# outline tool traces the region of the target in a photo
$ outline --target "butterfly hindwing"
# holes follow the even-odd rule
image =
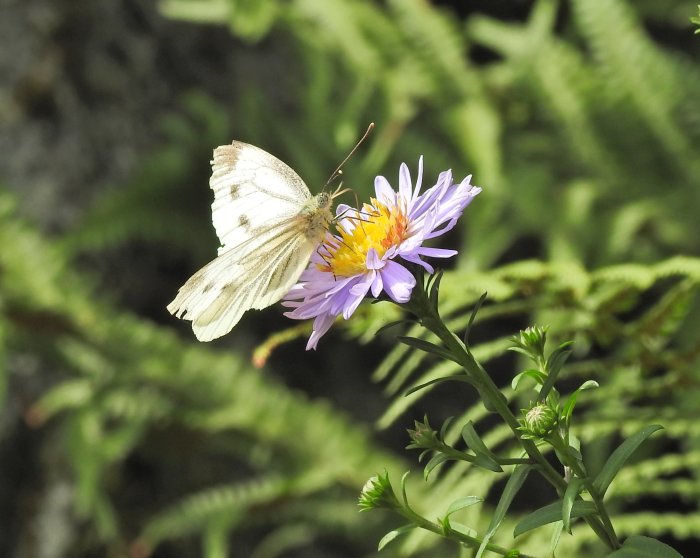
[[[197,272],[180,290],[176,298],[167,308],[178,316],[192,321],[193,330],[200,341],[207,341],[219,337],[232,329],[246,310],[264,308],[280,299],[293,285],[307,264],[315,246],[291,226],[285,231],[277,231],[274,237],[269,237],[265,244],[264,252],[258,250],[255,243],[248,243],[240,248],[225,252]]]

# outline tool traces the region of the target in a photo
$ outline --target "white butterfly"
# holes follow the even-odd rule
[[[323,192],[313,197],[302,179],[288,165],[261,149],[242,142],[235,141],[231,144],[215,148],[210,183],[215,196],[212,206],[212,221],[222,246],[218,249],[218,257],[199,270],[180,288],[176,297],[167,307],[168,311],[180,318],[191,320],[194,333],[200,341],[209,341],[228,333],[238,322],[246,310],[264,308],[279,300],[296,282],[333,220],[332,200],[341,193],[337,190],[331,194]]]

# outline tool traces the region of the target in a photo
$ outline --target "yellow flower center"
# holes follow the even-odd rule
[[[321,271],[330,272],[337,276],[349,277],[366,271],[366,259],[368,251],[373,248],[380,259],[390,247],[399,245],[406,237],[408,223],[406,215],[400,210],[391,210],[373,198],[372,205],[365,204],[360,215],[356,218],[354,228],[348,232],[341,224],[337,228],[341,240],[336,246],[325,244],[322,252],[326,264],[317,265]]]

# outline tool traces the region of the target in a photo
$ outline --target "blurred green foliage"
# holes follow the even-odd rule
[[[235,138],[258,145],[287,161],[316,192],[371,120],[377,130],[345,168],[345,180],[361,199],[370,194],[374,175],[384,173],[395,186],[399,162],[406,161],[414,173],[419,155],[425,156],[426,185],[448,167],[460,178],[469,172],[484,190],[462,220],[458,266],[443,280],[443,310],[456,330],[465,327],[471,306],[485,290],[490,294],[474,328],[476,353],[506,386],[518,366],[503,353],[510,335],[533,322],[548,324],[554,339],[575,338],[576,359],[563,375],[597,378],[602,388],[582,398],[579,436],[603,457],[617,434],[654,420],[667,428],[648,452],[611,487],[620,534],[645,533],[689,545],[698,545],[700,335],[698,317],[700,171],[700,46],[688,20],[696,5],[681,1],[570,0],[503,3],[503,10],[440,6],[421,0],[163,0],[161,13],[186,25],[225,26],[236,39],[227,58],[232,97],[202,88],[185,93],[157,115],[163,140],[146,153],[130,181],[104,193],[75,225],[50,237],[19,219],[12,196],[0,196],[0,384],[7,409],[20,404],[26,421],[41,432],[41,488],[31,511],[17,515],[18,531],[35,533],[23,556],[253,556],[372,556],[383,530],[376,518],[356,514],[355,498],[366,478],[386,467],[396,476],[409,466],[336,406],[297,392],[248,364],[252,344],[270,331],[259,315],[247,317],[226,345],[197,345],[185,326],[177,337],[164,310],[139,316],[119,306],[125,291],[149,283],[159,308],[169,301],[180,281],[215,254],[216,241],[208,221],[207,163],[213,147]],[[375,375],[392,398],[378,424],[383,427],[422,416],[424,410],[456,403],[440,393],[401,398],[404,388],[451,371],[449,363],[438,368],[405,347],[392,348],[386,333],[365,352],[385,356]],[[448,494],[488,496],[492,477],[454,465],[413,502],[428,513],[443,514]],[[381,304],[364,309],[337,335],[324,338],[318,353],[373,339],[372,333],[395,316]],[[134,243],[148,247],[166,271],[152,274],[127,260],[119,260],[125,283],[107,288],[101,260]],[[381,554],[408,556],[459,555],[457,550],[418,532]],[[485,410],[467,392],[457,411],[476,423],[489,447],[498,447],[504,433],[491,427]],[[562,555],[596,555],[586,531],[561,539]],[[328,357],[344,384],[337,391],[367,389],[352,378],[368,374]],[[70,486],[69,514],[50,505],[51,487]],[[40,387],[26,397],[13,386],[32,369]],[[516,541],[531,552],[543,546],[542,534],[535,531]],[[471,523],[487,525],[483,508],[469,509]],[[303,360],[302,345],[296,342],[292,359]]]

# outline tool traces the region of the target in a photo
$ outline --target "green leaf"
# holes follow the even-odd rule
[[[401,342],[407,345],[437,356],[444,359],[458,362],[448,350],[438,345],[423,339],[405,336],[398,336],[397,339]]]
[[[504,471],[499,464],[491,458],[482,454],[476,454],[473,458],[469,460],[472,464],[493,472],[500,473]]]
[[[547,360],[547,378],[540,391],[538,399],[540,401],[545,401],[548,395],[555,383],[563,365],[572,352],[570,347],[574,343],[569,341],[561,344],[560,346],[551,353]]]
[[[612,454],[594,480],[593,485],[601,498],[603,497],[613,479],[629,458],[639,446],[645,440],[653,433],[663,428],[661,425],[651,425],[645,427],[641,430],[623,442]]]
[[[418,322],[415,320],[404,319],[392,321],[384,325],[377,330],[374,334],[378,335],[391,328],[401,324],[408,323],[412,323],[414,324]]]
[[[469,344],[468,341],[471,329],[477,314],[484,302],[487,296],[487,292],[484,292],[479,299],[473,309],[471,314],[463,336],[463,341],[467,348]]]
[[[550,540],[550,544],[549,553],[550,558],[555,558],[555,552],[558,545],[564,528],[563,525],[563,521],[556,521],[554,527]]]
[[[623,543],[622,548],[607,555],[606,558],[683,558],[681,554],[668,545],[656,539],[644,536],[631,536]]]
[[[471,421],[467,421],[461,432],[461,436],[467,445],[475,454],[479,458],[479,462],[475,463],[483,466],[487,469],[496,472],[501,472],[503,471],[498,462],[496,457],[488,448],[484,443],[476,431]]]
[[[561,500],[538,509],[531,513],[521,520],[516,526],[513,534],[514,538],[519,536],[524,533],[541,526],[558,521],[562,521],[562,502]],[[586,501],[578,500],[573,504],[570,516],[573,518],[596,514],[596,510],[595,506],[592,502]]]
[[[445,518],[443,525],[447,527],[450,530],[475,539],[478,535],[477,531],[461,523],[457,522],[450,522],[448,518]]]
[[[399,536],[408,532],[416,528],[417,526],[413,524],[408,524],[401,527],[391,531],[386,534],[380,541],[378,545],[378,551],[380,551],[388,544]]]
[[[567,400],[563,407],[562,413],[562,417],[566,425],[568,425],[570,420],[577,400],[580,393],[581,392],[588,389],[598,388],[599,384],[593,380],[589,380],[584,382],[581,386],[570,395]]]
[[[450,381],[458,381],[466,383],[471,384],[470,380],[464,375],[456,375],[454,376],[450,376],[438,378],[418,385],[413,387],[409,389],[405,392],[404,396],[408,396],[415,392],[420,390],[431,385],[443,382]]]
[[[438,304],[439,292],[440,284],[443,278],[444,272],[439,270],[433,277],[434,277],[433,283],[429,285],[429,300],[432,306],[437,310]]]
[[[505,487],[498,504],[494,512],[488,529],[474,558],[481,558],[488,544],[502,522],[508,509],[514,498],[522,486],[532,468],[530,465],[517,465],[514,469]]]
[[[454,418],[453,416],[449,417],[444,421],[439,433],[439,439],[444,440],[446,432],[452,422]],[[427,415],[425,415],[425,417],[424,421],[427,425]]]
[[[562,500],[562,511],[563,529],[570,533],[571,533],[571,515],[573,507],[580,493],[584,483],[583,479],[577,478],[573,478],[568,485]]]
[[[532,352],[529,350],[519,346],[511,346],[513,347],[508,347],[506,350],[519,353],[525,356],[530,359],[534,358],[533,357]]]
[[[483,501],[482,499],[476,496],[468,496],[457,500],[452,503],[447,510],[446,517],[458,511]]]
[[[424,469],[424,476],[425,480],[427,480],[431,472],[437,467],[451,458],[447,454],[439,453],[433,457],[426,465]]]
[[[543,385],[546,380],[546,375],[539,370],[533,369],[528,369],[516,375],[513,379],[511,385],[512,389],[516,391],[520,383],[525,377],[529,377],[533,379],[538,385]]]
[[[571,346],[573,345],[573,341],[566,341],[558,346],[547,358],[547,366],[549,374],[558,374],[561,368],[572,352]]]
[[[406,482],[409,475],[411,471],[406,471],[402,476],[400,482],[402,497],[403,502],[405,507],[410,510],[411,509],[408,503],[407,495],[406,490]]]
[[[430,449],[426,449],[419,455],[418,460],[419,463],[422,462],[422,461],[425,456],[425,455],[429,454],[435,450]],[[408,445],[407,448],[408,450]]]

